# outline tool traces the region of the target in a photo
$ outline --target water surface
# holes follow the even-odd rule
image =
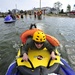
[[[49,34],[57,38],[59,41],[61,45],[61,49],[60,49],[62,56],[63,57],[67,60],[68,60],[70,64],[72,67],[73,68],[75,69],[75,18],[61,17],[51,17],[47,16],[43,17],[43,19],[42,20],[34,19],[33,15],[30,19],[29,15],[27,18],[25,16],[24,19],[18,19],[15,23],[7,24],[4,23],[4,19],[2,18],[0,18],[0,75],[5,75],[5,73],[10,63],[14,60],[15,60],[15,57],[17,53],[17,51],[21,43],[20,37],[21,33],[28,29],[29,29],[30,24],[32,23],[36,23],[37,27],[41,29],[47,34]]]

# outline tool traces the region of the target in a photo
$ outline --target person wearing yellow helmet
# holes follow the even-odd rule
[[[22,52],[23,56],[23,60],[28,61],[29,56],[28,58],[28,53],[29,47],[31,50],[35,49],[36,51],[36,49],[40,50],[44,48],[47,48],[48,51],[49,49],[50,55],[52,58],[53,59],[55,59],[56,55],[55,57],[55,52],[54,51],[56,47],[51,44],[46,40],[46,36],[44,32],[37,30],[39,31],[34,32],[32,39],[31,37],[27,39],[27,40],[25,44],[22,49],[23,49]]]
[[[33,40],[36,42],[40,42],[39,43],[47,41],[46,40],[46,35],[41,31],[36,31],[33,36]]]

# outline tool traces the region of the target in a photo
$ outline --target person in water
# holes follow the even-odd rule
[[[28,38],[22,49],[23,59],[24,61],[28,61],[29,56],[28,58],[28,53],[29,47],[32,51],[34,49],[37,50],[35,49],[40,50],[46,48],[47,48],[48,52],[49,50],[50,56],[53,60],[54,59],[56,58],[55,51],[56,47],[51,44],[47,41],[46,36],[44,32],[37,30],[39,31],[34,32],[32,39],[31,37]]]

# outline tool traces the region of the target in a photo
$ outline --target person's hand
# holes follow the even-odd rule
[[[55,52],[54,54],[54,50],[51,54],[51,58],[54,60],[56,57]]]
[[[25,52],[23,55],[23,60],[28,61],[28,56]]]

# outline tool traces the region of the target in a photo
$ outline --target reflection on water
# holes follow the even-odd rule
[[[31,18],[27,17],[26,19],[24,16],[24,19],[20,19],[18,20],[14,23],[9,24],[5,24],[3,21],[3,18],[0,18],[0,75],[4,75],[9,65],[15,58],[17,52],[17,48],[18,49],[21,42],[20,37],[21,33],[25,31],[27,29],[29,29],[30,24],[33,23],[33,24],[36,23],[37,27],[43,30],[44,30],[44,32],[53,36],[57,38],[60,42],[62,46],[61,53],[62,51],[62,56],[66,58],[67,60],[67,57],[69,61],[74,67],[75,63],[74,64],[75,60],[74,57],[75,51],[75,19],[73,18],[64,18],[54,17],[50,17],[46,16],[44,19],[40,20],[34,19],[33,16]],[[70,60],[71,58],[71,62]]]

